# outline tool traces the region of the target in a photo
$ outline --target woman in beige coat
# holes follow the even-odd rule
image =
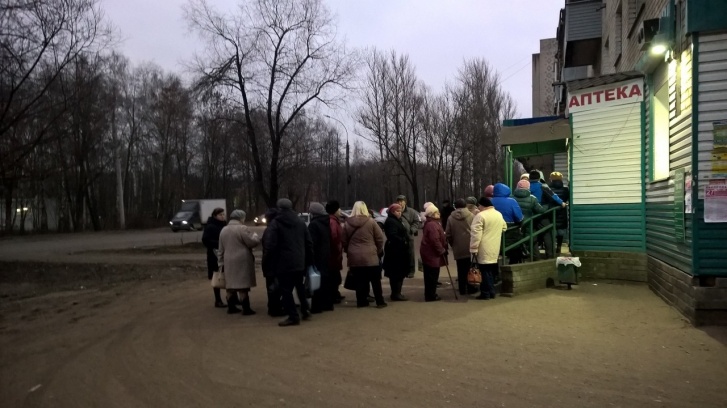
[[[252,249],[260,244],[258,236],[242,223],[247,213],[241,210],[235,210],[230,215],[230,221],[221,231],[219,240],[218,263],[225,276],[227,294],[228,314],[239,313],[241,310],[235,307],[237,302],[241,305],[243,315],[252,315],[256,313],[250,308],[249,292],[251,288],[256,286],[255,261]]]

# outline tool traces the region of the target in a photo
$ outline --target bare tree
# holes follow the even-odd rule
[[[238,14],[222,13],[213,8],[207,0],[190,0],[184,9],[186,18],[190,26],[207,44],[205,51],[194,60],[194,67],[199,76],[198,86],[203,87],[226,87],[234,89],[238,94],[237,100],[244,114],[246,126],[245,135],[249,144],[254,165],[256,188],[269,206],[275,205],[281,184],[281,151],[292,124],[298,116],[305,114],[304,108],[314,102],[331,103],[331,90],[346,88],[354,73],[355,59],[336,39],[335,26],[329,11],[320,0],[256,0],[240,1]],[[266,121],[264,130],[255,125],[252,115],[257,110],[264,112]],[[263,162],[265,144],[270,148],[269,162]],[[265,183],[265,172],[269,171],[269,180]]]

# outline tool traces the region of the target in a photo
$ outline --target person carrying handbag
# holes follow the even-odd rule
[[[477,299],[485,300],[494,299],[496,295],[494,285],[494,278],[498,273],[498,258],[500,249],[502,234],[507,229],[507,225],[501,213],[494,208],[489,198],[481,197],[478,202],[480,212],[474,218],[471,227],[470,252],[475,256],[481,275],[480,294]]]

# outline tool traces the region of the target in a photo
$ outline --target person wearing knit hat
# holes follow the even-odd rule
[[[423,230],[423,236],[420,248],[420,253],[423,265],[424,279],[424,300],[428,302],[442,300],[436,293],[440,270],[440,267],[446,265],[448,254],[446,237],[439,220],[440,216],[439,210],[434,204],[430,204],[425,211],[426,219]]]
[[[469,249],[471,254],[475,258],[482,277],[482,281],[480,285],[480,294],[477,299],[485,300],[494,299],[496,295],[494,284],[498,275],[498,257],[500,253],[501,239],[503,232],[507,230],[507,225],[503,216],[493,205],[492,201],[486,197],[482,197],[479,201],[481,210],[474,218],[471,225],[471,237]],[[495,196],[498,197],[498,187],[503,185],[499,183],[495,187]]]
[[[421,226],[420,214],[414,209],[408,206],[406,198],[403,194],[396,197],[396,203],[402,207],[402,215],[401,220],[402,222],[409,232],[410,236],[409,245],[411,257],[410,258],[410,263],[409,272],[407,276],[409,278],[413,278],[415,274],[415,267],[416,263],[414,253],[414,244],[415,238],[418,234]]]
[[[475,197],[471,196],[465,199],[466,207],[466,208],[474,217],[479,211],[477,207],[477,200]]]
[[[389,278],[389,282],[391,290],[390,301],[404,301],[408,300],[402,293],[403,282],[409,271],[409,263],[411,257],[409,253],[409,244],[410,236],[408,230],[401,221],[402,207],[396,203],[389,206],[387,212],[388,216],[384,223],[384,232],[386,236],[386,241],[384,249],[384,258],[383,263],[384,275]]]
[[[520,176],[520,180],[529,180],[530,176],[529,173],[524,173]]]
[[[309,211],[311,218],[308,228],[313,244],[313,264],[318,270],[321,276],[320,288],[312,293],[311,313],[320,313],[323,311],[334,311],[334,280],[329,268],[331,253],[331,231],[329,223],[329,217],[323,205],[314,201],[309,206]]]
[[[445,235],[448,242],[452,249],[453,256],[455,260],[457,268],[458,287],[460,295],[466,295],[477,291],[468,284],[467,276],[471,263],[469,248],[471,233],[471,225],[473,218],[472,214],[467,210],[465,200],[460,198],[454,201],[454,205],[455,209],[449,219],[445,228]]]
[[[556,211],[556,237],[557,241],[555,250],[557,255],[558,254],[562,253],[562,246],[564,239],[568,234],[568,210],[566,207],[562,207]],[[565,203],[569,203],[570,195],[570,191],[568,187],[564,185],[562,173],[556,171],[551,173],[549,186],[555,195],[561,199]]]
[[[265,233],[265,239],[263,243],[263,252],[262,267],[274,276],[278,283],[284,308],[288,315],[287,319],[278,323],[279,326],[299,325],[301,318],[306,321],[310,316],[310,306],[307,301],[304,277],[309,260],[315,259],[311,235],[305,224],[292,209],[292,202],[286,198],[282,198],[277,201],[278,215],[269,223]],[[297,309],[293,295],[294,289],[297,293],[300,304],[300,315]]]
[[[513,193],[514,198],[517,202],[521,210],[525,219],[532,217],[534,215],[543,213],[545,210],[538,202],[536,198],[530,193],[530,182],[527,180],[522,180],[518,182],[517,187]]]
[[[244,211],[237,209],[230,214],[230,222],[220,231],[218,254],[218,263],[224,272],[226,285],[228,312],[230,314],[242,312],[243,315],[251,315],[255,314],[250,305],[249,293],[252,287],[256,287],[255,261],[251,251],[261,243],[256,233],[243,224],[246,215]],[[242,310],[236,308],[237,303],[242,306]]]
[[[529,180],[520,180],[517,184],[517,189],[525,189],[529,191],[530,187],[530,183]]]
[[[422,207],[426,213],[427,208],[434,203],[430,202],[425,202]]]
[[[542,175],[539,171],[534,170],[530,172],[530,192],[545,209],[558,206],[565,208],[565,203],[560,199],[558,195],[553,192],[549,185],[541,181]],[[552,234],[546,233],[539,235],[538,239],[543,242],[546,251],[545,260],[554,257],[554,251],[552,239]],[[539,217],[536,223],[537,229],[542,229],[552,224],[547,217]]]
[[[339,287],[343,281],[341,272],[342,268],[343,253],[342,240],[342,228],[340,219],[341,215],[340,204],[337,200],[331,200],[326,203],[326,211],[329,215],[329,227],[331,235],[331,252],[329,260],[329,272],[332,277],[331,288],[328,288],[333,291],[332,297],[335,304],[340,304],[345,297],[340,294]]]
[[[490,198],[492,198],[493,197],[494,185],[489,185],[485,188],[484,192],[484,196]]]

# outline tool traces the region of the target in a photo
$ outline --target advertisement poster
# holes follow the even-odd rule
[[[714,138],[712,154],[712,166],[713,178],[727,178],[727,121],[718,121],[713,123],[713,138]]]
[[[709,185],[705,186],[704,215],[704,221],[707,223],[718,223],[727,222],[727,184],[725,184],[725,180],[722,180],[716,184],[713,180]]]
[[[692,205],[692,180],[691,175],[685,178],[685,191],[684,206],[685,204],[684,211],[685,213],[690,214],[693,212]]]

